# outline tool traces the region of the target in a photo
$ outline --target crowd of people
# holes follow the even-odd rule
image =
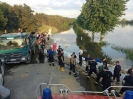
[[[103,58],[101,62],[102,62],[102,65],[98,66],[97,62],[99,62],[99,60],[94,59],[89,53],[86,58],[84,59],[86,60],[83,60],[82,55],[83,55],[83,51],[81,47],[79,47],[79,66],[82,66],[83,61],[86,61],[85,73],[87,73],[87,77],[89,80],[92,74],[98,75],[97,76],[97,78],[95,80],[95,84],[101,83],[101,85],[104,92],[107,88],[109,88],[109,92],[111,92],[111,88],[108,87],[110,87],[112,82],[115,82],[115,78],[116,79],[116,83],[117,85],[120,84],[120,77],[122,73],[122,68],[119,62],[120,61],[116,61],[115,63],[115,67],[113,73],[110,71],[109,70],[107,61],[106,57]],[[122,85],[127,86],[131,86],[133,87],[133,68],[132,68],[128,70],[127,74],[122,81]],[[71,75],[72,70],[74,74],[74,77],[77,77],[77,74],[75,69],[77,61],[76,63],[76,59],[77,57],[74,52],[73,53],[71,56],[70,60],[70,64],[69,75]],[[133,90],[133,88],[129,88],[122,87],[119,93],[119,95],[123,94],[124,91],[129,90]]]
[[[119,84],[120,82],[120,78],[122,71],[121,67],[118,60],[117,62],[116,60],[115,64],[114,73],[112,74],[111,70],[110,72],[107,64],[107,60],[105,56],[102,60],[102,65],[100,66],[96,66],[98,65],[96,59],[92,58],[92,57],[89,53],[87,56],[85,59],[86,60],[83,60],[83,51],[81,47],[79,47],[79,57],[78,55],[79,61],[79,66],[82,66],[83,61],[87,61],[86,62],[85,73],[87,73],[87,77],[89,80],[92,74],[96,74],[97,76],[96,81],[95,79],[95,84],[98,84],[100,81],[103,91],[112,85],[110,84],[115,81],[116,78],[116,84]],[[58,70],[61,70],[63,72],[65,71],[64,66],[65,62],[64,61],[64,53],[62,48],[60,47],[62,46],[58,46],[58,49],[56,43],[55,43],[46,51],[42,51],[46,48],[41,46],[47,45],[46,44],[46,40],[45,35],[43,37],[41,34],[40,38],[37,39],[41,40],[39,44],[40,44],[38,48],[38,50],[40,50],[39,48],[41,48],[41,51],[39,51],[39,57],[40,63],[42,58],[42,60],[44,60],[42,56],[41,58],[41,55],[45,55],[43,53],[48,56],[48,61],[50,66],[51,65],[55,66],[54,61],[54,56],[56,55],[58,58]],[[76,63],[77,54],[76,56],[74,51],[70,58],[70,62],[69,75],[71,75],[73,71],[74,78],[75,77],[77,77],[76,68],[77,61]],[[122,85],[124,85],[133,86],[133,67],[128,73],[127,77],[126,75],[122,82],[124,83],[124,82],[126,83]],[[132,88],[122,88],[119,93],[121,94],[126,90]],[[111,90],[111,88],[109,88],[109,93]],[[46,39],[49,40],[49,39],[50,38]],[[43,42],[45,41],[45,43]],[[44,39],[45,37],[45,40]]]
[[[108,87],[110,87],[112,82],[115,82],[115,78],[116,79],[116,83],[117,85],[120,84],[120,76],[122,75],[122,71],[121,66],[119,62],[120,61],[116,61],[115,63],[115,67],[113,73],[111,71],[110,72],[107,64],[107,60],[106,57],[102,59],[102,65],[97,67],[97,61],[90,56],[90,55],[89,53],[87,58],[85,58],[85,61],[89,64],[87,64],[85,69],[85,73],[89,73],[88,74],[87,78],[90,78],[91,74],[97,74],[97,77],[95,81],[96,86],[100,81],[103,91],[104,91],[108,88],[109,88],[109,92],[111,92],[111,88]],[[133,87],[133,68],[132,68],[128,70],[127,74],[122,81],[122,85],[127,86],[131,86]],[[133,88],[127,88],[122,87],[119,93],[120,97],[122,95],[124,91],[129,90],[133,90]]]
[[[81,47],[79,47],[79,53],[78,57],[75,54],[75,52],[73,52],[70,58],[70,62],[69,75],[71,75],[73,71],[74,78],[78,76],[76,72],[76,67],[77,63],[76,58],[80,58],[79,59],[79,66],[82,66],[83,61],[84,61],[86,62],[85,73],[87,73],[87,77],[89,80],[92,74],[96,74],[97,76],[97,78],[95,80],[95,84],[101,83],[101,84],[103,91],[112,85],[110,84],[115,81],[115,77],[118,85],[120,82],[120,78],[122,71],[121,67],[118,60],[117,62],[116,60],[115,65],[114,71],[113,75],[111,71],[109,71],[107,60],[106,57],[102,59],[102,65],[97,67],[98,64],[97,63],[96,59],[92,58],[92,57],[89,53],[87,56],[85,59],[85,60],[83,60],[83,51]],[[65,70],[64,66],[65,64],[64,59],[65,61],[64,55],[63,48],[60,47],[62,46],[58,46],[57,48],[56,41],[53,45],[48,44],[49,39],[50,41],[50,36],[43,33],[41,34],[37,33],[36,38],[37,38],[36,43],[36,50],[37,56],[36,61],[37,59],[38,63],[44,63],[45,57],[49,58],[48,59],[49,65],[55,66],[54,60],[55,61],[54,57],[57,56],[58,62],[58,70],[61,70],[63,73]],[[122,81],[122,84],[125,86],[133,86],[133,68],[132,68],[130,69],[129,69],[127,73],[128,73]],[[129,90],[133,90],[132,88],[126,88],[122,87],[119,93],[119,95],[123,94],[124,91]],[[4,89],[9,93],[10,91],[3,86],[0,86],[0,89]],[[3,97],[8,97],[3,99],[9,99],[11,98],[7,98],[11,95],[9,94]],[[111,90],[111,88],[109,88],[109,93]],[[47,46],[49,45],[49,47],[46,47],[47,44]],[[0,94],[1,96],[1,92]]]

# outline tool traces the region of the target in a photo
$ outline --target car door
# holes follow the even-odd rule
[[[4,66],[0,60],[0,84],[3,84],[4,80]]]

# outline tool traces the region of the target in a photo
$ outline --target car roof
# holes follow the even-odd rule
[[[0,37],[8,37],[6,38],[10,37],[15,38],[13,37],[20,36],[24,36],[28,34],[26,33],[10,33],[6,34],[2,34]]]

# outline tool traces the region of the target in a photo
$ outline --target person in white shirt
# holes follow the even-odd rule
[[[82,59],[83,51],[81,47],[79,47],[80,51],[79,49],[79,65],[82,66]]]
[[[10,90],[2,85],[0,83],[0,98],[5,99],[10,99],[11,93],[10,95]]]

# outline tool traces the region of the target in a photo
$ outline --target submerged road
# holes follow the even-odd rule
[[[79,76],[75,78],[72,73],[72,75],[67,74],[69,73],[69,66],[67,66],[66,64],[65,69],[66,67],[65,72],[63,72],[57,69],[57,63],[56,61],[55,64],[56,66],[49,66],[49,64],[47,62],[43,63],[36,63],[35,56],[32,56],[32,59],[31,64],[18,64],[6,65],[5,68],[5,78],[4,76],[5,83],[4,85],[11,90],[11,99],[37,99],[35,93],[36,88],[38,84],[43,83],[48,83],[51,77],[52,77],[51,83],[54,84],[64,84],[70,88],[72,90],[78,91],[91,90],[90,83],[89,85],[89,81],[86,77],[79,73],[78,75]],[[59,89],[64,87],[55,86],[50,88],[52,89],[52,93],[59,93]],[[39,94],[39,91],[38,92]]]

